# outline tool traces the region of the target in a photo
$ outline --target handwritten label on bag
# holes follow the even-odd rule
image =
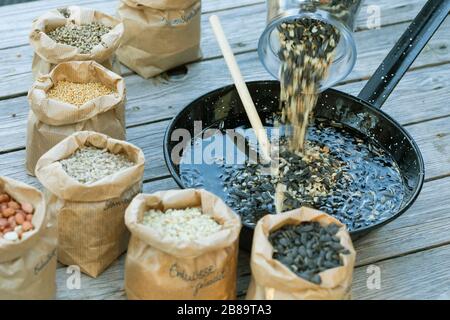
[[[119,198],[112,199],[107,201],[106,202],[104,210],[105,211],[121,206],[128,206],[129,204],[137,194],[141,192],[142,189],[140,184],[138,184],[129,189],[123,193],[123,195]]]
[[[190,274],[185,271],[182,267],[175,263],[170,267],[169,272],[170,277],[174,278],[178,278],[186,282],[189,282],[191,287],[193,290],[193,296],[197,296],[200,290],[210,286],[225,278],[225,272],[223,271],[217,270],[215,266],[211,265],[207,267],[194,272]]]
[[[49,264],[53,257],[55,257],[57,249],[56,248],[46,255],[42,261],[37,264],[34,268],[34,274],[37,275]]]
[[[195,17],[199,14],[201,7],[199,4],[198,6],[196,6],[191,10],[185,13],[179,17],[175,19],[169,20],[164,17],[162,17],[162,21],[165,25],[170,26],[175,26],[184,24],[188,23]]]

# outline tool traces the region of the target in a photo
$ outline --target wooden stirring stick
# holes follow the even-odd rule
[[[218,16],[212,15],[209,19],[217,41],[219,45],[236,87],[246,112],[261,148],[262,154],[266,162],[270,161],[270,143],[268,139],[266,131],[262,124],[245,82],[243,78],[237,63],[231,48],[225,35]]]

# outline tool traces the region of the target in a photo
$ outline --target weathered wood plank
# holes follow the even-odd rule
[[[81,276],[80,289],[68,289],[67,282],[71,274],[69,273],[67,268],[64,265],[57,269],[57,275],[56,279],[57,283],[57,299],[90,299],[111,300],[109,299],[119,300],[126,299],[126,295],[124,291],[124,268],[126,253],[117,260],[102,274],[96,279],[91,278],[83,274]],[[248,268],[249,256],[247,252],[240,252],[238,262],[238,278],[246,276]],[[241,270],[245,273],[240,274]]]
[[[375,266],[380,268],[381,276],[381,284],[380,289],[368,289],[367,284],[368,275],[366,267],[355,268],[352,294],[354,299],[450,299],[450,279],[447,274],[450,266],[450,244],[440,247],[377,263]],[[97,279],[92,279],[84,275],[81,276],[81,288],[77,290],[69,290],[66,283],[70,275],[65,268],[58,268],[57,273],[57,299],[126,299],[123,287],[123,278],[124,256],[122,256]],[[240,267],[238,273],[240,275],[237,282],[238,296],[244,298],[251,277],[246,271],[243,275]],[[248,259],[248,253],[241,253],[239,258],[240,262]]]
[[[436,66],[407,73],[393,93],[383,108],[390,115],[403,124],[416,123],[422,121],[450,115],[450,108],[447,103],[450,99],[450,92],[447,88],[447,83],[450,78],[450,68],[443,66]],[[173,92],[184,92],[184,98],[179,94],[170,94],[169,88],[158,90],[154,89],[166,87],[160,84],[151,85],[146,88],[138,81],[128,82],[127,124],[133,126],[142,123],[171,118],[185,105],[196,98],[195,94],[200,94],[197,90],[209,90],[202,87],[184,91],[185,89],[183,83],[172,83]],[[11,99],[0,101],[0,152],[24,147],[26,139],[26,125],[28,110],[28,104],[24,96]],[[337,87],[341,90],[352,94],[357,94],[366,82],[356,82]],[[260,73],[256,73],[251,79],[256,79]],[[148,96],[144,90],[153,92]],[[214,85],[214,79],[207,83]],[[197,81],[205,81],[205,76]],[[10,136],[13,131],[15,136]],[[410,112],[413,107],[414,112]]]
[[[67,0],[60,0],[56,1],[41,1],[38,3],[30,3],[1,7],[0,10],[0,30],[4,36],[0,41],[0,49],[24,45],[28,43],[27,37],[32,20],[36,18],[40,15],[56,7],[61,7],[69,5],[79,5],[97,9],[109,14],[115,14],[119,1],[93,0],[83,0],[79,1]],[[356,24],[358,30],[367,29],[367,18],[372,13],[368,11],[369,6],[376,5],[380,7],[381,13],[381,25],[387,25],[411,20],[425,2],[424,0],[406,0],[394,1],[383,0],[379,1],[373,0],[366,0],[363,4]],[[202,1],[203,13],[208,13],[230,9],[250,6],[254,7],[254,14],[260,19],[252,21],[257,23],[258,28],[263,28],[265,23],[265,1],[261,0],[223,0],[219,1],[211,0]],[[235,29],[242,33],[241,24],[235,24]],[[249,26],[254,27],[243,20],[234,20]],[[253,32],[252,28],[248,28],[249,32]],[[221,17],[226,13],[220,12]]]
[[[28,34],[30,30],[32,20],[52,9],[72,5],[83,6],[99,10],[108,14],[115,15],[119,2],[118,0],[113,1],[109,0],[49,0],[45,1],[33,2],[0,7],[0,30],[4,36],[0,40],[0,49],[19,46],[28,44]],[[256,4],[261,4],[262,0],[223,0],[219,1],[213,0],[204,0],[202,3],[204,13],[227,10],[227,9]]]
[[[448,272],[450,260],[450,246],[441,246],[450,243],[448,232],[450,209],[450,177],[426,183],[418,200],[410,210],[398,219],[357,242],[359,268],[355,270],[354,299],[438,298],[450,298]],[[423,152],[427,168],[427,179],[433,179],[450,174],[450,132],[447,82],[449,69],[443,66],[409,72],[386,105],[386,111],[405,124],[409,124],[408,129],[417,140]],[[188,65],[189,72],[183,80],[163,76],[146,82],[135,76],[127,77],[129,103],[127,113],[128,123],[134,125],[170,118],[183,106],[200,95],[231,81],[222,60],[204,62]],[[381,5],[383,25],[396,24],[379,30],[370,30],[356,33],[360,57],[350,80],[365,79],[372,73],[407,24],[398,24],[414,16],[423,1],[402,1],[390,2],[384,0],[377,3]],[[5,150],[20,148],[24,145],[27,103],[24,96],[0,102],[0,173],[37,185],[37,180],[26,176],[23,169],[24,150],[1,154]],[[262,1],[254,0],[204,1],[204,11],[226,10],[220,13],[224,20],[224,25],[232,32],[232,43],[237,52],[253,51],[259,34],[258,26],[263,27],[262,11],[263,7]],[[144,185],[144,191],[148,192],[177,187],[173,180],[169,177],[162,158],[162,137],[167,121],[129,128],[129,140],[143,148],[147,158],[146,179],[153,179]],[[82,278],[82,289],[69,291],[66,286],[67,275],[65,268],[58,268],[58,298],[69,299],[123,299],[123,256],[98,279]],[[0,57],[0,72],[13,86],[28,81],[31,52],[24,47],[1,50],[10,54]],[[415,68],[449,62],[449,19],[415,64]],[[249,79],[268,78],[254,52],[239,54],[240,63]],[[365,265],[376,262],[382,271],[382,289],[378,291],[368,291],[365,284],[367,277]],[[31,19],[17,23],[25,14],[14,6],[16,10],[7,17],[3,16],[4,12],[0,8],[0,29],[15,22],[26,36]],[[249,279],[248,254],[242,252],[240,256],[238,291],[244,295]],[[208,46],[204,50],[205,56],[210,59],[220,55],[208,29],[204,28],[204,38]],[[341,86],[345,91],[356,93],[364,85],[362,81]],[[31,2],[24,11],[30,16],[38,12]],[[85,3],[101,6],[107,1],[81,0]],[[46,12],[45,5],[56,6],[56,2],[39,2],[41,10]],[[11,34],[3,32],[5,36],[0,41],[0,49]],[[242,4],[250,7],[235,10],[227,10]],[[24,94],[28,85],[19,90],[15,94]],[[359,24],[364,23],[364,7]],[[26,66],[22,70],[20,64],[28,59]],[[3,92],[0,79],[0,95],[9,95]],[[247,19],[241,19],[252,14],[256,17]],[[442,247],[415,253],[436,246]],[[70,1],[60,0],[58,6]],[[240,33],[250,27],[250,33]],[[386,11],[386,5],[394,8]],[[208,5],[217,6],[206,10]],[[376,4],[371,0],[366,4]],[[233,23],[239,20],[244,24]]]
[[[135,127],[130,129],[127,136],[127,141],[140,147],[144,151],[146,159],[146,163],[144,176],[144,180],[157,178],[159,177],[168,175],[168,171],[165,165],[162,152],[163,150],[163,134],[168,122],[166,121],[144,126]],[[37,186],[37,181],[33,178],[27,175],[24,170],[25,156],[25,150],[20,150],[20,151],[3,154],[0,155],[0,172],[4,175],[24,181]]]
[[[402,216],[355,242],[355,247],[358,253],[357,258],[357,266],[365,265],[396,256],[398,256],[446,243],[450,243],[450,235],[448,231],[450,228],[450,178],[447,178],[425,183],[422,191],[414,205],[406,212]]]
[[[12,77],[17,76],[23,78],[27,77],[28,81],[31,81],[31,63],[33,55],[33,51],[31,47],[27,45],[14,47],[0,51],[2,53],[0,57],[0,74],[8,75]],[[258,16],[253,14],[255,10],[253,6],[221,11],[221,15],[225,29],[233,29],[236,19],[246,21],[250,16],[253,17],[253,21],[259,17],[264,16],[265,7],[262,4],[257,11]],[[211,29],[209,25],[208,18],[210,14],[206,13],[202,15],[202,26],[204,26],[204,30],[202,30],[202,51],[204,60],[219,56],[219,52]],[[246,34],[241,40],[242,36],[234,34],[232,43],[236,45],[240,51],[247,50],[246,46],[251,45],[254,50],[256,46],[255,41],[257,41],[257,32],[261,32],[261,30],[251,32],[253,34]],[[122,71],[124,73],[132,73],[125,66]],[[18,94],[18,92],[10,93],[12,94]],[[249,30],[251,30],[249,25]]]
[[[390,223],[362,238],[355,242],[355,247],[358,253],[356,265],[361,266],[377,262],[383,260],[440,245],[443,243],[450,243],[450,235],[448,231],[450,228],[450,177],[425,183],[422,191],[419,197],[412,207],[400,217]],[[144,184],[144,193],[150,193],[158,190],[177,189],[178,187],[173,179],[170,178]],[[437,204],[432,206],[429,204]]]
[[[356,33],[355,37],[360,58],[354,71],[347,80],[361,79],[369,76],[382,58],[408,24],[400,24],[383,28],[378,30],[368,30]],[[239,53],[252,51],[256,49],[259,36],[264,27],[264,20],[260,18],[264,13],[265,9],[263,5],[228,10],[221,12],[225,29],[229,35],[230,42],[235,52]],[[16,96],[24,93],[30,87],[32,80],[30,69],[32,53],[28,46],[3,50],[0,59],[0,74],[4,74],[5,78],[0,80],[0,91],[2,96]],[[208,22],[207,23],[208,14],[204,14],[203,19],[202,46],[204,59],[219,57],[220,53]],[[434,39],[430,45],[436,53],[430,56],[434,63],[448,61],[446,54],[450,55],[445,45],[446,40],[450,39],[450,28],[443,27],[441,33],[436,37],[443,38],[436,44]],[[365,61],[377,57],[375,66],[368,65]],[[398,6],[386,6],[386,10],[398,10]],[[411,15],[409,19],[413,17],[415,10],[407,10]],[[421,7],[421,2],[416,2],[417,10]],[[369,37],[374,40],[368,42],[363,40]],[[10,84],[13,79],[15,84],[20,84],[19,86]],[[237,20],[242,21],[242,24],[235,24]],[[269,75],[264,72],[265,77]],[[386,34],[391,35],[386,38]]]
[[[413,71],[406,73],[402,80],[397,86],[382,108],[385,112],[404,125],[410,124],[450,115],[450,106],[447,105],[450,98],[450,92],[447,84],[450,79],[450,67],[447,65],[438,65],[440,66],[430,67]],[[365,81],[360,81],[336,87],[338,89],[356,96],[367,82]]]
[[[412,207],[404,214],[399,218],[355,242],[355,247],[358,253],[356,266],[361,266],[398,256],[440,245],[444,243],[450,242],[450,235],[448,231],[450,227],[450,177],[425,183],[424,187],[419,197]],[[178,188],[174,181],[170,178],[148,183],[144,186],[144,192],[149,193],[159,190],[163,190],[173,188]],[[430,203],[437,204],[430,207]],[[432,234],[429,230],[433,230]]]
[[[366,267],[357,268],[354,275],[353,290],[353,299],[441,299],[450,300],[450,278],[449,274],[450,264],[450,244],[433,249],[381,262],[376,264],[380,269],[381,273],[381,288],[378,290],[369,290],[367,287],[367,280],[368,276]]]
[[[197,97],[223,85],[232,82],[224,62],[220,59],[191,64],[187,75],[183,77],[171,77],[163,76],[148,80],[144,80],[135,74],[126,78],[128,102],[127,106],[128,110],[127,119],[128,123],[133,125],[170,118],[175,115],[177,111]],[[390,101],[394,101],[394,96],[407,104],[425,99],[427,90],[432,90],[438,102],[445,101],[450,93],[446,89],[445,83],[449,76],[449,69],[444,67],[426,68],[419,73],[407,74],[394,94]],[[422,68],[427,65],[450,62],[450,50],[445,43],[450,43],[450,18],[446,22],[448,32],[438,32],[429,45],[414,64],[413,68]],[[362,51],[369,53],[361,55],[353,72],[348,79],[368,78],[378,65],[388,50],[382,46],[376,50],[369,45]],[[270,77],[261,65],[255,52],[238,55],[238,61],[247,80],[266,79]],[[16,98],[0,101],[1,118],[14,113],[18,115],[27,112],[27,104],[25,96]],[[397,116],[410,118],[405,122],[419,121],[424,115],[426,119],[430,109],[437,111],[446,111],[436,103],[430,103],[414,113],[402,111],[398,108],[392,108]],[[8,87],[0,92],[8,92],[9,88],[20,91],[19,87],[28,82],[20,77],[29,77],[25,75],[8,75],[4,68],[5,76],[0,81],[0,89],[4,84]],[[351,93],[357,93],[362,86],[363,82],[336,87]],[[2,67],[7,68],[11,63],[0,64],[0,72]],[[425,89],[420,91],[416,90],[419,86]],[[372,55],[376,51],[376,58]],[[360,43],[365,43],[361,38]],[[13,121],[23,118],[19,117]],[[384,37],[380,33],[379,37]]]
[[[416,124],[406,127],[415,138],[424,156],[426,168],[426,175],[427,179],[431,179],[450,174],[450,129],[448,118],[443,118]],[[144,174],[144,180],[155,179],[168,176],[169,174],[163,158],[163,135],[168,122],[163,120],[163,122],[135,127],[128,130],[128,140],[141,148],[144,152],[146,159],[146,166]],[[0,154],[0,172],[4,175],[24,181],[36,185],[36,181],[25,173],[24,167],[25,151],[20,150],[13,152]]]
[[[450,242],[448,231],[450,218],[450,178],[438,180],[426,183],[422,193],[413,207],[401,217],[384,227],[372,233],[366,237],[356,242],[356,247],[358,251],[358,260],[357,265],[363,265],[392,257],[406,254],[414,251],[421,250],[444,243]],[[171,178],[145,184],[144,192],[149,193],[158,190],[176,188],[176,185]],[[244,275],[249,273],[249,269],[242,265],[240,274]],[[433,207],[428,204],[433,203],[440,204]],[[100,288],[100,293],[102,286],[94,286],[94,288]],[[114,270],[110,271],[115,274]],[[432,234],[429,230],[433,230]]]
[[[389,300],[420,299],[433,300],[437,299],[450,300],[450,279],[448,271],[450,264],[450,245],[445,245],[440,247],[377,263],[373,266],[380,268],[381,278],[380,289],[369,289],[367,285],[368,278],[373,272],[364,267],[355,268],[352,291],[352,299],[357,300]],[[250,274],[239,278],[238,285],[238,296],[244,299],[250,280]]]

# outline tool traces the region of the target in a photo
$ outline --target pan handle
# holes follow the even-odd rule
[[[447,16],[450,10],[450,0],[429,0],[421,10],[412,23],[407,29],[372,76],[359,94],[359,98],[380,109],[395,87],[436,31]]]

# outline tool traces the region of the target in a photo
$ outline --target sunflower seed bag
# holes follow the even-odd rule
[[[49,213],[56,215],[58,223],[58,260],[64,265],[78,265],[83,272],[93,277],[97,277],[103,271],[118,257],[127,249],[129,234],[124,222],[125,210],[135,195],[141,191],[144,168],[144,156],[142,150],[132,144],[122,141],[113,139],[103,134],[83,131],[74,134],[63,140],[41,157],[36,166],[36,175],[46,190],[46,195]],[[82,177],[102,175],[103,170],[111,169],[111,160],[98,165],[95,157],[90,157],[88,152],[71,162],[70,169],[64,169],[61,159],[66,163],[82,150],[107,150],[108,154],[120,154],[133,164],[95,181],[80,182]],[[79,176],[78,178],[68,174],[66,170]]]
[[[115,51],[119,47],[121,39],[123,35],[123,24],[117,19],[98,11],[77,6],[68,6],[70,7],[56,9],[49,11],[33,21],[32,25],[32,29],[29,36],[30,43],[35,52],[32,64],[33,74],[35,78],[49,73],[54,66],[59,63],[69,61],[80,61],[93,60],[99,62],[107,68],[119,74],[120,74],[120,66],[115,57]],[[62,27],[67,26],[71,29],[74,29],[94,23],[92,30],[81,30],[79,33],[84,35],[89,32],[88,38],[92,39],[92,45],[86,46],[88,42],[87,38],[80,39],[66,32],[57,32],[55,30]],[[110,30],[107,33],[101,32],[100,26],[104,26]],[[56,32],[54,36],[51,32]],[[66,41],[64,44],[61,39]]]
[[[238,243],[241,226],[240,218],[216,196],[204,190],[185,189],[158,192],[153,194],[140,194],[132,202],[126,211],[125,222],[131,234],[125,265],[125,289],[129,299],[176,299],[236,299],[236,291]],[[220,230],[208,236],[196,239],[185,240],[175,239],[165,232],[156,228],[142,223],[145,212],[151,209],[165,211],[169,209],[185,209],[187,208],[201,208],[202,213],[211,217],[222,226]]]
[[[350,299],[352,278],[356,254],[349,235],[344,225],[334,218],[317,210],[304,207],[277,215],[267,215],[259,220],[255,229],[251,257],[251,265],[252,277],[246,299],[251,300],[329,300]],[[269,241],[269,234],[286,225],[297,225],[304,222],[318,222],[322,226],[327,226],[333,223],[340,227],[336,235],[340,239],[340,243],[350,254],[340,254],[342,266],[320,272],[321,284],[315,284],[300,277],[279,261],[273,258],[274,249]]]
[[[201,15],[201,0],[121,0],[118,10],[118,16],[123,22],[125,31],[121,46],[117,51],[118,58],[126,66],[145,78],[152,77],[172,68],[197,60],[201,57],[200,43]]]
[[[21,299],[50,299],[54,298],[56,290],[56,254],[57,240],[56,219],[46,209],[46,205],[43,194],[35,188],[14,180],[0,176],[0,194],[4,192],[8,194],[20,203],[30,203],[34,210],[33,221],[34,229],[23,234],[22,240],[10,241],[0,236],[0,299],[16,300]]]
[[[27,129],[26,167],[29,175],[34,175],[36,164],[40,157],[58,143],[75,132],[82,131],[93,131],[105,134],[116,139],[125,140],[126,136],[125,115],[125,100],[126,92],[124,79],[120,76],[93,61],[74,61],[59,64],[47,75],[39,77],[34,83],[28,94],[28,99],[30,107]],[[92,83],[100,83],[111,90],[109,94],[92,99],[81,105],[77,105],[54,98],[49,98],[49,93],[56,84],[66,81],[83,84]],[[83,96],[86,92],[81,91],[76,96]]]

